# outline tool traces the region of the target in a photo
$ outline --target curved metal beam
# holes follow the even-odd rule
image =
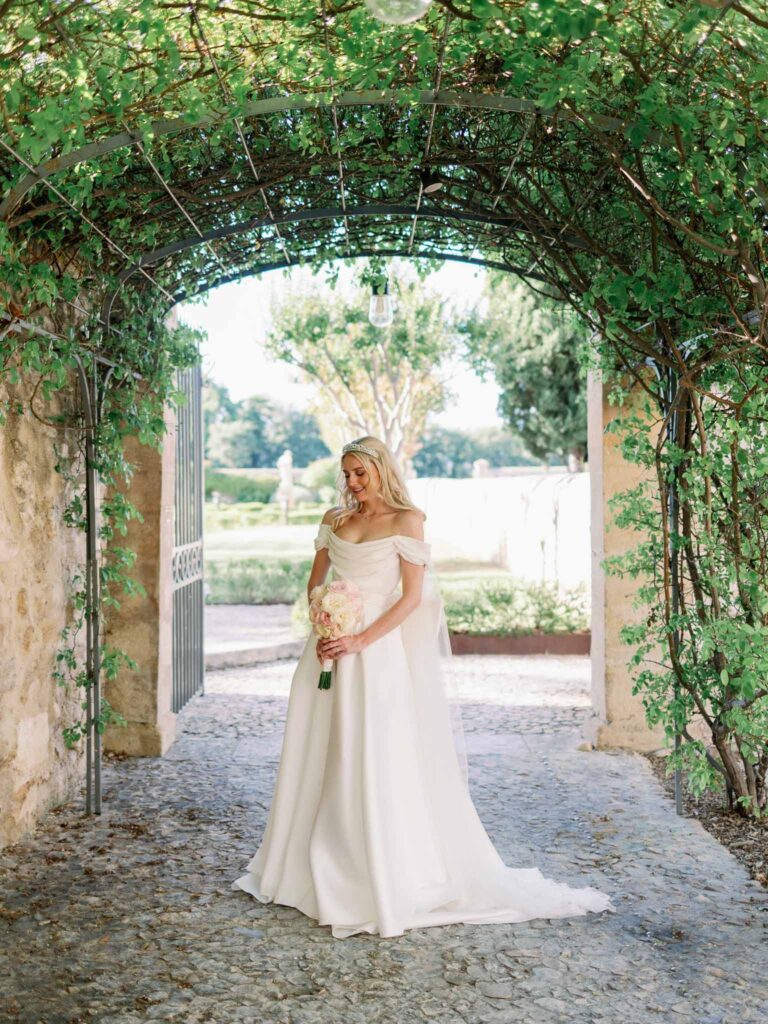
[[[324,262],[330,259],[354,259],[381,256],[400,257],[418,259],[432,259],[463,263],[515,274],[522,279],[538,280],[544,284],[551,284],[543,276],[536,273],[528,273],[525,269],[496,261],[460,256],[444,253],[409,253],[404,249],[365,249],[348,256],[340,252],[338,256],[325,255],[307,262]],[[217,279],[213,282],[191,291],[185,291],[175,295],[174,306],[169,306],[167,312],[176,305],[218,287],[264,273],[275,270],[290,268],[294,266],[283,260],[252,267]]]
[[[136,273],[169,256],[221,238],[235,236],[260,227],[270,227],[273,223],[271,219],[258,217],[236,224],[214,229],[199,236],[188,236],[158,249],[141,255],[137,261],[119,273],[117,288],[105,299],[101,313],[102,319],[109,324],[113,303],[125,283]],[[412,206],[393,204],[376,204],[353,207],[347,206],[345,211],[338,207],[330,207],[297,211],[277,219],[276,223],[280,225],[298,222],[371,216],[404,217],[413,217],[417,209]],[[526,231],[530,230],[527,225],[516,219],[496,215],[467,213],[456,211],[421,207],[419,217],[444,221],[456,220],[464,222],[497,225],[511,230]],[[565,234],[562,240],[575,248],[584,248],[582,241],[576,236]],[[274,266],[283,266],[282,261]],[[472,261],[486,265],[483,261]]]
[[[192,120],[183,117],[152,122],[150,129],[153,137],[161,137],[197,129],[212,127],[237,117],[247,118],[293,110],[326,108],[335,103],[336,107],[419,104],[498,111],[504,113],[526,114],[535,113],[546,118],[557,115],[559,120],[575,121],[577,117],[566,109],[541,109],[532,101],[505,95],[461,93],[449,91],[438,92],[403,90],[368,90],[359,92],[347,91],[331,102],[321,96],[297,94],[254,101],[236,110],[214,113]],[[133,146],[139,141],[135,133],[123,132],[39,164],[6,194],[0,206],[0,221],[6,220],[35,184],[52,175],[86,161],[97,159],[117,149]],[[628,125],[622,120],[597,114],[587,113],[580,115],[601,131],[624,132]],[[648,140],[667,145],[669,141],[659,133],[649,133]]]

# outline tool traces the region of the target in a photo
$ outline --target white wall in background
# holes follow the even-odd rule
[[[408,480],[408,487],[415,504],[426,512],[425,538],[436,547],[440,559],[452,557],[493,562],[503,566],[516,576],[533,581],[552,580],[566,587],[590,582],[591,564],[590,520],[590,482],[589,471],[575,473],[560,472],[528,473],[519,476],[458,479],[438,478],[420,478]]]

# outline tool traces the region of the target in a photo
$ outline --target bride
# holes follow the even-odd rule
[[[361,631],[332,641],[309,637],[292,679],[280,761],[269,815],[260,845],[241,876],[231,884],[260,900],[295,907],[340,938],[364,932],[392,938],[410,929],[458,923],[510,923],[616,909],[607,895],[592,887],[573,888],[543,876],[538,868],[510,868],[501,859],[478,816],[468,788],[460,710],[448,700],[445,669],[451,659],[444,611],[423,529],[424,514],[414,506],[390,450],[376,437],[366,436],[343,446],[339,482],[342,503],[324,514],[314,544],[316,551],[307,591],[324,582],[328,574],[354,582],[364,594],[364,614]],[[331,688],[318,689],[319,661],[335,659]]]

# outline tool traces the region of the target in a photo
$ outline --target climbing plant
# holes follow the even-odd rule
[[[669,741],[678,733],[685,741],[670,754],[670,767],[684,767],[692,791],[698,794],[709,788],[725,790],[730,807],[746,817],[767,814],[768,732],[768,449],[768,362],[743,365],[724,359],[710,364],[696,389],[679,385],[663,417],[658,414],[664,403],[649,396],[635,412],[617,418],[612,425],[627,459],[647,471],[642,482],[613,499],[617,524],[643,533],[643,540],[627,554],[607,560],[610,571],[640,579],[636,602],[643,613],[641,623],[623,626],[623,637],[633,648],[634,693],[641,693],[649,723],[662,725]],[[617,385],[616,401],[626,397]]]
[[[171,328],[153,311],[139,310],[125,325],[107,363],[99,363],[98,344],[84,327],[67,329],[63,334],[43,333],[11,315],[0,332],[0,362],[8,388],[0,416],[1,425],[8,414],[22,415],[27,411],[75,439],[75,445],[57,446],[55,469],[67,481],[67,500],[62,513],[65,525],[82,532],[87,530],[87,506],[83,467],[86,456],[86,434],[92,433],[94,467],[103,493],[98,524],[99,562],[99,616],[102,628],[108,623],[111,610],[118,611],[125,596],[144,595],[143,587],[130,575],[136,553],[121,543],[131,519],[142,517],[125,493],[134,469],[125,457],[125,438],[136,437],[144,444],[160,448],[166,431],[165,407],[176,403],[181,395],[176,388],[176,372],[198,360],[199,334],[186,327]],[[74,573],[69,598],[72,611],[54,658],[53,679],[58,685],[81,693],[83,714],[62,726],[65,745],[73,748],[92,726],[102,733],[109,723],[126,724],[104,695],[90,719],[87,714],[87,689],[94,684],[84,660],[82,637],[88,619],[93,621],[97,608],[89,593],[84,570]],[[109,374],[109,384],[104,388],[101,418],[91,431],[87,424],[81,395],[65,403],[63,410],[48,416],[42,411],[56,394],[78,396],[77,373],[78,360],[90,381]],[[138,667],[126,651],[105,643],[101,653],[101,668],[105,678],[114,679],[123,666]]]
[[[385,27],[370,18],[361,0],[267,0],[101,3],[9,0],[0,6],[0,304],[32,323],[43,317],[83,333],[98,310],[98,348],[107,359],[120,350],[120,330],[148,340],[118,364],[150,381],[164,344],[149,312],[229,280],[277,267],[367,255],[474,260],[520,275],[573,308],[598,339],[597,354],[606,373],[622,372],[647,394],[661,426],[653,525],[663,527],[645,563],[662,583],[646,595],[668,640],[679,634],[698,665],[710,658],[723,608],[743,612],[717,589],[678,597],[707,627],[678,628],[669,591],[673,546],[682,544],[667,518],[667,490],[673,478],[695,533],[686,544],[686,571],[708,581],[724,540],[705,502],[723,501],[723,520],[744,523],[750,495],[708,464],[738,407],[744,429],[735,451],[746,450],[745,481],[761,466],[753,382],[763,369],[766,346],[765,236],[768,189],[765,151],[768,21],[762,3],[644,0],[435,0],[425,18],[402,27]],[[668,642],[667,660],[638,683],[675,703],[678,689],[697,682]],[[730,645],[715,659],[725,708],[744,673]],[[31,360],[55,387],[70,364],[32,339]],[[761,772],[759,696],[742,711],[754,720],[750,766],[734,762],[734,772]],[[756,813],[765,791],[727,776],[745,813]],[[670,418],[691,424],[686,434],[667,435]],[[425,171],[441,182],[437,192],[425,192]],[[731,728],[730,705],[712,726]],[[752,569],[755,594],[763,588],[762,569]],[[702,500],[693,479],[709,481]],[[728,742],[748,733],[742,721]]]

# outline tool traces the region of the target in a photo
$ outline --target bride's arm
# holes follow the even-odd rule
[[[308,602],[310,593],[315,586],[320,585],[325,582],[330,566],[330,558],[327,546],[317,550],[311,569],[307,584],[307,596]],[[325,512],[321,521],[321,525],[332,526],[333,514],[337,511],[334,507]]]
[[[327,548],[322,548],[316,552],[307,584],[307,597],[309,602],[309,596],[314,587],[323,583],[327,576],[330,565],[329,553]]]

